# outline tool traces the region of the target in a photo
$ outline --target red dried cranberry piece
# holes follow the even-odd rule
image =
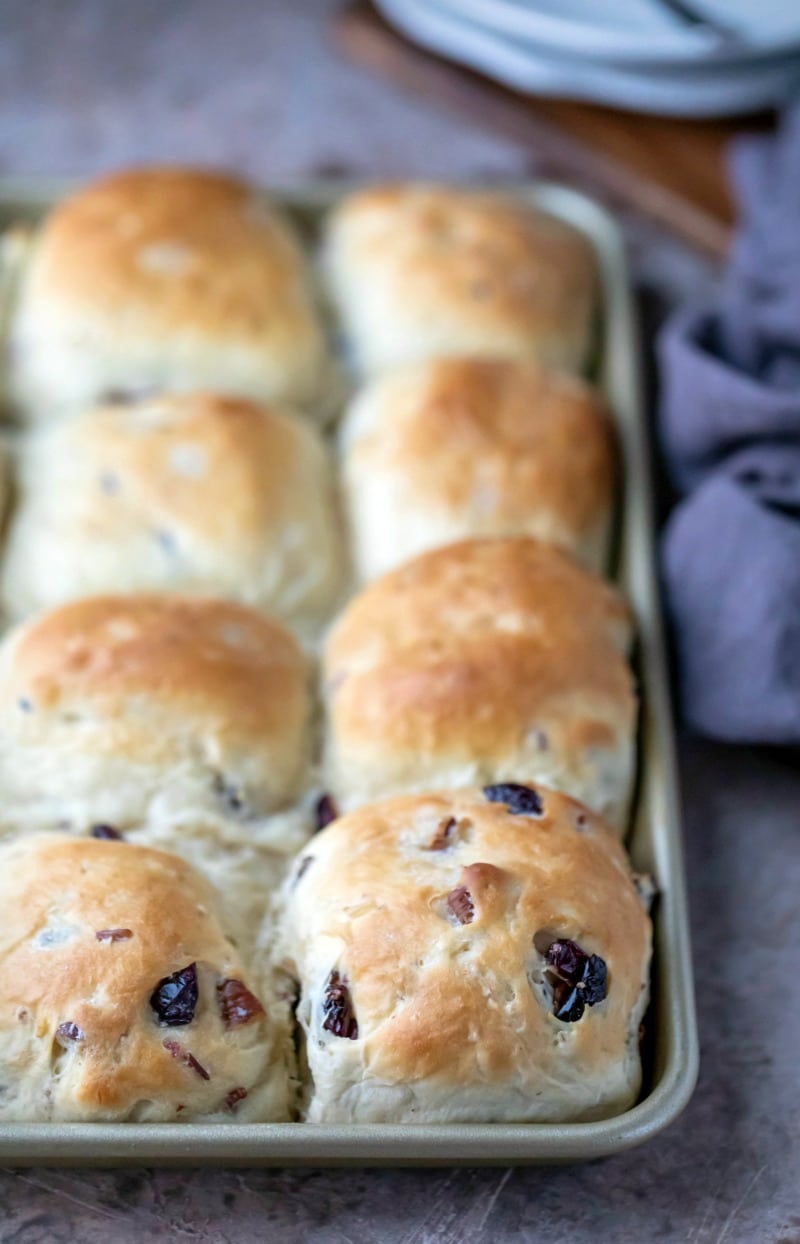
[[[226,781],[222,774],[216,773],[213,780],[213,788],[227,808],[234,813],[242,812],[244,806],[244,801],[239,790],[233,783]]]
[[[150,997],[150,1004],[161,1026],[173,1027],[184,1026],[192,1022],[198,1001],[198,986],[196,964],[192,963],[160,981]]]
[[[601,957],[596,955],[590,955],[586,963],[581,984],[587,1004],[591,1006],[604,1000],[607,994],[607,965]]]
[[[581,978],[587,957],[583,949],[570,939],[555,940],[548,948],[546,955],[547,964],[561,979],[575,985]]]
[[[225,1102],[226,1106],[231,1112],[235,1112],[239,1103],[247,1097],[247,1090],[243,1087],[235,1087],[226,1095]]]
[[[339,814],[337,807],[331,795],[327,793],[323,793],[317,801],[315,807],[316,830],[319,831],[338,818]]]
[[[505,804],[511,814],[542,816],[544,809],[542,799],[538,792],[531,787],[515,783],[500,783],[487,786],[483,788],[483,794],[489,802]]]
[[[124,840],[122,834],[112,826],[103,824],[98,824],[91,827],[91,836],[97,839],[112,840]]]
[[[115,942],[129,939],[133,937],[133,931],[127,928],[113,928],[96,931],[95,936],[97,941],[102,942]]]
[[[246,1024],[264,1013],[264,1008],[256,996],[239,979],[229,978],[217,984],[217,996],[218,1004],[226,1029]]]
[[[333,971],[328,979],[323,1006],[323,1028],[339,1037],[354,1040],[358,1038],[358,1025],[353,1006],[348,983],[337,971]]]
[[[210,1081],[210,1075],[207,1071],[191,1053],[183,1048],[177,1041],[168,1040],[164,1040],[162,1045],[171,1053],[172,1057],[179,1060],[206,1081]]]
[[[186,1065],[192,1069],[206,1081],[210,1081],[210,1075],[207,1071],[190,1052],[186,1051],[185,1060]]]
[[[552,942],[547,951],[546,959],[553,988],[554,1012],[557,1018],[570,1022],[581,1018],[586,1005],[591,1007],[600,1002],[607,996],[607,965],[599,955],[589,955],[576,943],[568,938]]]
[[[313,861],[314,857],[309,855],[302,858],[296,872],[293,884],[296,886],[305,874]]]
[[[57,1041],[64,1046],[73,1043],[85,1040],[85,1032],[75,1023],[71,1021],[64,1021],[57,1027],[55,1035]]]
[[[452,816],[443,820],[439,825],[434,836],[429,845],[428,849],[433,850],[440,850],[445,849],[450,846],[456,831],[457,823],[456,818]]]
[[[577,1022],[582,1017],[585,1007],[585,1001],[583,993],[577,988],[566,982],[556,979],[553,984],[553,1012],[556,1017],[563,1022]]]
[[[473,922],[475,911],[473,901],[469,890],[465,885],[460,885],[452,890],[447,898],[447,907],[460,924],[467,924]]]

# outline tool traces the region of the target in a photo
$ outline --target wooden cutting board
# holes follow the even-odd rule
[[[729,246],[734,216],[724,165],[724,146],[735,133],[774,126],[774,117],[769,114],[723,121],[691,121],[649,116],[570,101],[531,97],[499,85],[477,73],[452,64],[418,47],[392,29],[366,0],[354,0],[334,18],[333,33],[340,51],[421,99],[459,114],[467,123],[529,149],[538,175],[553,176],[594,192],[608,202],[635,206],[701,250],[721,258]]]

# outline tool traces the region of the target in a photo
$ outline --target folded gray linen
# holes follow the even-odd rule
[[[698,730],[726,740],[800,743],[800,103],[788,110],[774,137],[738,139],[731,149],[731,169],[740,207],[740,226],[718,305],[680,310],[665,326],[658,344],[661,386],[660,426],[663,446],[675,485],[686,494],[670,516],[663,537],[663,571],[679,661],[682,704],[688,723]]]

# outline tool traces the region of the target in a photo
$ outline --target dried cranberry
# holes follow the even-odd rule
[[[222,774],[216,773],[213,780],[213,789],[228,809],[235,814],[242,811],[244,807],[244,801],[238,788],[230,782],[226,781]]]
[[[568,939],[553,941],[546,951],[547,964],[560,978],[574,985],[580,979],[587,956],[583,950],[574,942]]]
[[[467,924],[473,922],[475,911],[473,901],[469,890],[465,885],[460,885],[452,890],[447,898],[447,907],[460,924]]]
[[[69,1021],[64,1021],[57,1027],[55,1035],[57,1041],[63,1045],[83,1041],[85,1038],[85,1033],[76,1023]]]
[[[162,1045],[171,1053],[172,1057],[179,1060],[206,1081],[210,1081],[210,1074],[189,1051],[184,1049],[177,1041],[168,1040],[164,1040]]]
[[[542,799],[538,792],[531,787],[515,783],[501,783],[483,787],[483,794],[490,802],[504,804],[511,814],[542,816],[544,809]]]
[[[316,830],[319,831],[338,818],[339,814],[337,807],[331,795],[327,793],[323,793],[317,801],[315,807]]]
[[[226,1029],[246,1024],[264,1013],[262,1004],[240,979],[228,978],[217,985],[217,996],[218,1004]]]
[[[596,955],[591,955],[588,959],[584,971],[582,981],[578,987],[582,986],[587,1004],[592,1006],[604,1000],[607,994],[607,965],[601,957]]]
[[[125,928],[113,928],[96,931],[95,936],[97,941],[102,942],[115,942],[129,939],[134,936],[132,930]]]
[[[358,1025],[353,1006],[347,981],[334,970],[328,979],[323,1006],[323,1028],[337,1036],[352,1040],[358,1039]]]
[[[553,1012],[556,1017],[563,1022],[577,1022],[583,1015],[585,1008],[585,1000],[581,991],[566,982],[556,979],[553,984]]]
[[[98,824],[91,827],[91,836],[97,839],[118,840],[123,840],[123,835],[116,829],[110,825]]]
[[[313,861],[314,857],[309,855],[302,858],[297,869],[294,880],[294,885],[297,885],[307,871]]]
[[[456,818],[452,816],[443,820],[439,825],[429,845],[429,850],[441,850],[446,848],[450,845],[455,834],[457,825]]]
[[[235,1087],[226,1095],[225,1102],[228,1109],[234,1113],[239,1103],[247,1097],[247,1090],[243,1087]]]
[[[206,1081],[210,1080],[210,1075],[207,1071],[190,1052],[186,1051],[185,1060],[186,1065],[192,1069]]]
[[[150,997],[150,1004],[161,1026],[174,1027],[187,1025],[193,1020],[198,1000],[198,986],[196,964],[192,963],[160,981]]]
[[[553,989],[554,1015],[566,1022],[573,1022],[581,1018],[586,1005],[591,1007],[603,1000],[607,994],[607,965],[599,955],[589,955],[576,943],[569,939],[560,939],[553,942],[546,951],[546,960]]]

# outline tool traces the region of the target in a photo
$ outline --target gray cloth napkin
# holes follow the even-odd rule
[[[800,103],[787,111],[775,137],[740,139],[731,148],[731,169],[740,207],[740,228],[718,305],[681,311],[664,328],[658,344],[662,396],[660,416],[663,444],[675,485],[686,494],[673,511],[664,533],[663,568],[678,657],[683,709],[689,724],[707,734],[735,741],[800,743]]]

